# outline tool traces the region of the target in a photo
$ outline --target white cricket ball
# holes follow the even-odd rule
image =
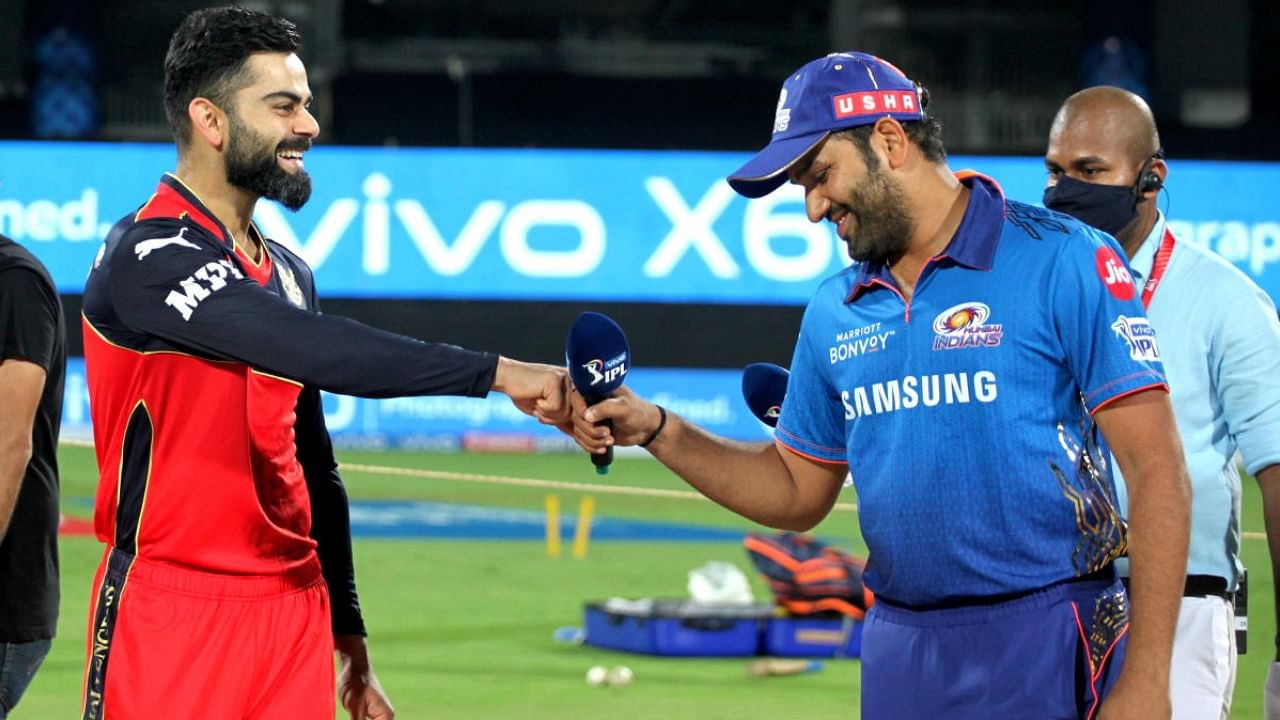
[[[609,678],[609,672],[606,667],[597,665],[588,669],[585,677],[586,683],[590,686],[597,687],[605,685]]]
[[[608,671],[608,681],[611,686],[619,687],[630,685],[634,678],[634,673],[628,666],[617,666]]]

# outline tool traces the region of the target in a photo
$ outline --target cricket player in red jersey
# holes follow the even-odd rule
[[[565,370],[408,338],[318,312],[311,271],[300,258],[262,235],[250,218],[260,196],[297,210],[311,194],[302,159],[318,132],[296,30],[287,20],[234,7],[195,11],[177,28],[165,60],[165,103],[178,145],[178,170],[163,177],[153,196],[111,230],[89,274],[84,297],[83,332],[100,480],[95,509],[96,535],[107,544],[91,603],[83,719],[313,720],[335,716],[334,640],[341,665],[338,693],[352,718],[385,720],[395,716],[369,665],[352,572],[347,502],[325,428],[318,390],[370,397],[442,394],[481,396],[496,389],[543,423],[567,422]]]

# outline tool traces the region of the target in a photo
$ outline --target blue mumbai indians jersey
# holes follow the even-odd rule
[[[1114,241],[1062,214],[1005,199],[997,184],[978,175],[963,179],[972,190],[964,218],[944,253],[926,264],[909,305],[884,265],[856,264],[824,282],[806,310],[776,437],[787,449],[824,462],[848,463],[857,490],[861,530],[870,551],[865,582],[887,600],[914,605],[934,605],[956,599],[1024,592],[1101,569],[1125,548],[1124,529],[1105,452],[1099,452],[1090,413],[1123,396],[1165,384],[1158,352],[1134,286]]]

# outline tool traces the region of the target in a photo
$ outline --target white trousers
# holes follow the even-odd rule
[[[1181,605],[1171,668],[1171,691],[1174,720],[1225,720],[1229,715],[1235,682],[1237,662],[1234,609],[1229,601],[1218,597],[1183,597]]]

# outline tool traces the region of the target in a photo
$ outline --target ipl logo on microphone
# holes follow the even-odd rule
[[[621,382],[621,378],[626,375],[627,369],[626,365],[627,353],[623,352],[610,360],[594,359],[581,365],[591,376],[590,386],[593,387],[602,382],[608,384],[616,381]]]

